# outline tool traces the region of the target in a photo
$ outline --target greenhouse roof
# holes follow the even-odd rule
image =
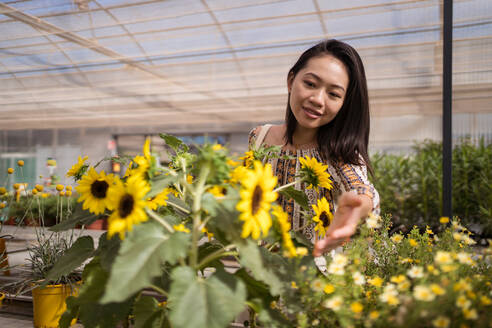
[[[391,1],[361,0],[330,1],[326,0],[170,0],[73,0],[10,0],[0,2],[0,129],[33,129],[83,127],[161,126],[170,129],[206,129],[215,126],[243,129],[261,122],[282,120],[285,111],[287,72],[302,51],[323,38],[336,38],[347,42],[357,48],[365,63],[374,115],[437,114],[435,103],[440,101],[442,65],[441,18],[441,2],[436,0],[395,0]],[[454,79],[457,90],[463,90],[462,97],[489,100],[492,81],[492,2],[487,0],[454,0]],[[488,106],[479,105],[468,108],[463,105],[461,110],[487,111]]]

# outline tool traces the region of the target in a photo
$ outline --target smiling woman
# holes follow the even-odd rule
[[[329,188],[310,189],[308,184],[300,182],[294,186],[305,191],[311,205],[317,214],[317,222],[304,218],[299,207],[293,200],[279,196],[278,201],[289,215],[293,229],[302,231],[315,245],[314,255],[319,255],[339,245],[348,239],[355,231],[357,224],[371,212],[379,212],[379,195],[367,178],[367,170],[371,171],[367,148],[368,144],[370,123],[367,85],[363,64],[356,50],[347,44],[336,40],[326,40],[305,51],[288,73],[287,78],[288,97],[285,124],[275,126],[267,125],[255,129],[250,134],[250,148],[258,148],[261,144],[282,146],[281,155],[289,155],[268,159],[281,185],[292,183],[310,159],[324,164],[323,169],[330,177]],[[322,214],[319,204],[324,204]]]

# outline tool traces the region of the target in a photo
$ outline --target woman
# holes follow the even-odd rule
[[[293,229],[302,229],[304,234],[315,243],[313,255],[318,256],[340,245],[354,233],[358,223],[370,213],[379,211],[379,195],[367,178],[367,168],[371,169],[367,150],[370,124],[367,86],[363,64],[357,52],[348,44],[335,40],[326,40],[305,51],[290,70],[287,77],[288,98],[285,123],[281,125],[267,125],[257,128],[250,133],[250,147],[262,145],[282,145],[281,155],[290,155],[293,159],[278,158],[269,160],[280,185],[293,182],[301,166],[298,158],[310,156],[327,165],[333,184],[333,189],[306,189],[305,184],[298,184],[295,188],[306,190],[310,204],[316,204],[318,199],[326,198],[333,216],[331,223],[326,222],[327,230],[324,236],[314,231],[314,223],[306,222],[300,212],[300,208],[292,200],[280,197],[278,201],[290,216]]]

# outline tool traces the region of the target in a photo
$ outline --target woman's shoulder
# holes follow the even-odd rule
[[[283,140],[285,132],[285,125],[279,125],[265,124],[252,129],[249,134],[250,145],[252,141],[255,141],[259,137],[263,138],[262,144],[273,145],[279,145],[283,144]]]

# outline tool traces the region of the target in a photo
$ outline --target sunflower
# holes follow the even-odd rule
[[[137,155],[133,159],[129,164],[129,165],[125,173],[124,177],[128,177],[137,175],[141,175],[143,177],[149,168],[149,163],[145,157]]]
[[[320,200],[319,198],[317,201],[317,206],[313,204],[312,207],[316,215],[313,217],[313,221],[317,223],[317,224],[313,230],[318,231],[321,236],[325,236],[326,232],[326,229],[330,224],[333,218],[330,208],[329,204],[325,197]]]
[[[84,162],[88,159],[88,155],[83,158],[82,159],[79,155],[78,158],[78,162],[72,166],[66,174],[67,177],[74,177],[76,181],[80,180],[83,174],[85,174],[86,171],[88,167],[88,165]]]
[[[113,188],[109,196],[115,205],[115,209],[108,219],[108,238],[111,238],[114,234],[119,233],[120,239],[124,239],[126,231],[131,231],[134,225],[146,221],[148,218],[144,209],[146,205],[145,195],[150,191],[150,187],[142,177],[137,175],[129,177],[124,185],[120,183],[116,188]]]
[[[332,182],[330,179],[330,174],[327,172],[328,166],[317,161],[317,159],[313,157],[308,157],[302,158],[302,156],[299,160],[301,164],[301,174],[305,180],[309,185],[307,189],[315,188],[316,190],[320,187],[325,188],[329,190],[332,189]]]
[[[147,207],[155,211],[158,207],[167,205],[166,200],[168,199],[168,195],[172,192],[170,188],[165,188],[163,191],[156,195],[152,197],[147,199]]]
[[[254,168],[245,172],[245,177],[241,181],[241,186],[240,195],[241,199],[237,204],[236,209],[241,212],[239,218],[240,220],[245,222],[243,226],[241,237],[246,238],[251,234],[253,239],[258,239],[262,231],[266,237],[272,224],[269,212],[272,202],[276,200],[278,195],[273,189],[277,183],[277,177],[273,176],[271,165],[267,164],[264,166],[258,161],[253,162]]]
[[[253,162],[255,161],[254,152],[252,151],[248,151],[244,153],[244,156],[239,158],[241,160],[243,160],[243,166],[248,167],[248,168],[252,166]]]
[[[104,171],[102,171],[98,174],[92,166],[87,173],[81,179],[76,189],[80,196],[77,202],[83,202],[83,209],[89,209],[89,211],[95,214],[100,214],[104,212],[107,207],[110,211],[114,208],[114,204],[109,200],[108,195],[113,187],[117,180],[113,174],[106,175]]]
[[[235,168],[230,172],[230,180],[229,180],[231,184],[235,184],[240,182],[240,181],[244,179],[248,171],[249,170],[245,167],[243,166],[239,166]]]
[[[289,222],[288,215],[284,212],[280,206],[274,205],[272,213],[276,217],[280,227],[283,242],[283,246],[288,257],[293,257],[297,256],[297,252],[295,247],[293,243],[289,232],[291,228],[291,224]]]

